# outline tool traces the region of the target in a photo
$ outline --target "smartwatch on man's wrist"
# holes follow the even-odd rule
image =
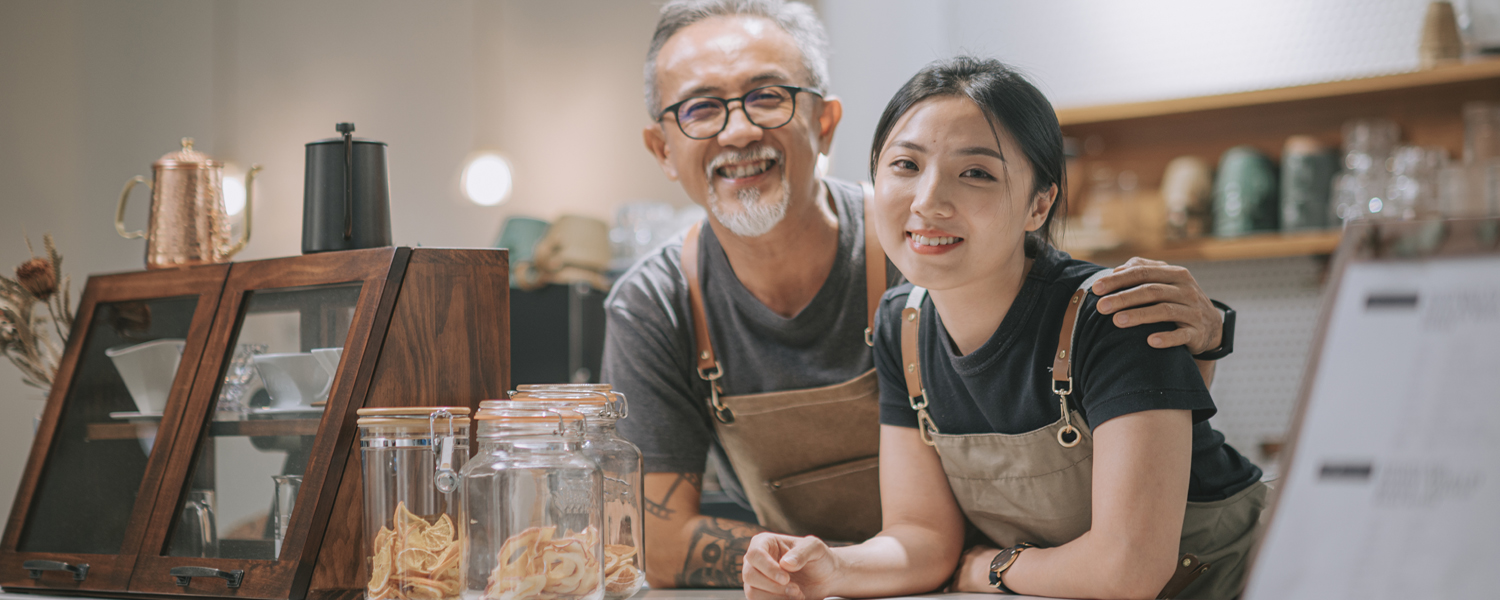
[[[1235,310],[1218,300],[1210,300],[1215,307],[1223,311],[1223,321],[1221,333],[1221,343],[1219,347],[1193,356],[1195,360],[1212,361],[1221,359],[1231,354],[1233,350],[1233,344],[1235,320]]]
[[[1014,594],[1014,592],[1005,586],[1002,581],[1002,574],[1011,567],[1021,552],[1026,549],[1036,547],[1028,543],[1020,543],[1014,546],[1001,550],[991,562],[989,569],[989,584],[997,590],[1005,594]]]

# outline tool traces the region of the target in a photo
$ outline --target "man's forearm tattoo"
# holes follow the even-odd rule
[[[669,519],[676,511],[666,506],[680,485],[685,482],[701,492],[702,478],[702,473],[679,473],[677,477],[669,487],[663,498],[659,502],[655,502],[648,498],[645,499],[645,509],[654,516],[661,519]]]
[[[714,518],[702,518],[694,531],[690,542],[686,560],[676,582],[679,587],[700,588],[735,588],[743,586],[741,575],[744,557],[751,539],[757,533],[763,530],[755,526],[731,520]]]

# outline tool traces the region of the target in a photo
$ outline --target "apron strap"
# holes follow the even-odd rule
[[[1072,393],[1072,378],[1071,365],[1074,355],[1072,349],[1074,339],[1076,335],[1076,321],[1082,310],[1084,300],[1095,282],[1114,271],[1110,269],[1101,269],[1081,283],[1070,299],[1059,334],[1059,341],[1053,363],[1052,374],[1054,392],[1065,397]]]
[[[865,331],[865,343],[869,346],[873,346],[873,335],[876,313],[885,290],[887,281],[886,258],[875,231],[873,215],[873,186],[867,182],[861,182],[864,198],[865,262],[867,297],[867,327]]]
[[[901,352],[909,403],[912,409],[917,412],[919,436],[924,443],[930,446],[936,446],[931,435],[938,431],[927,410],[928,405],[921,379],[921,371],[918,345],[921,307],[927,294],[926,288],[914,286],[908,296],[907,303],[901,314]]]
[[[699,276],[698,256],[699,252],[699,236],[703,222],[697,222],[690,227],[684,239],[681,254],[681,265],[688,283],[691,315],[694,330],[696,367],[699,375],[703,380],[714,381],[722,375],[722,371],[714,353],[709,335]]]

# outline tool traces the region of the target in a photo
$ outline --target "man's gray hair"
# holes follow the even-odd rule
[[[739,15],[761,17],[773,21],[792,37],[802,56],[803,66],[808,79],[807,86],[823,94],[827,93],[828,70],[827,61],[828,37],[822,23],[812,8],[805,3],[782,0],[672,0],[663,6],[648,52],[644,69],[646,105],[651,118],[656,119],[662,107],[660,93],[657,87],[656,63],[660,51],[670,38],[683,28],[699,21],[718,16],[735,16]]]

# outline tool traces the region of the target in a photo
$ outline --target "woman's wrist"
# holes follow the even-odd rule
[[[967,550],[961,560],[953,584],[953,591],[957,592],[982,593],[993,593],[998,590],[989,585],[989,566],[1000,550],[992,547],[981,545]]]

